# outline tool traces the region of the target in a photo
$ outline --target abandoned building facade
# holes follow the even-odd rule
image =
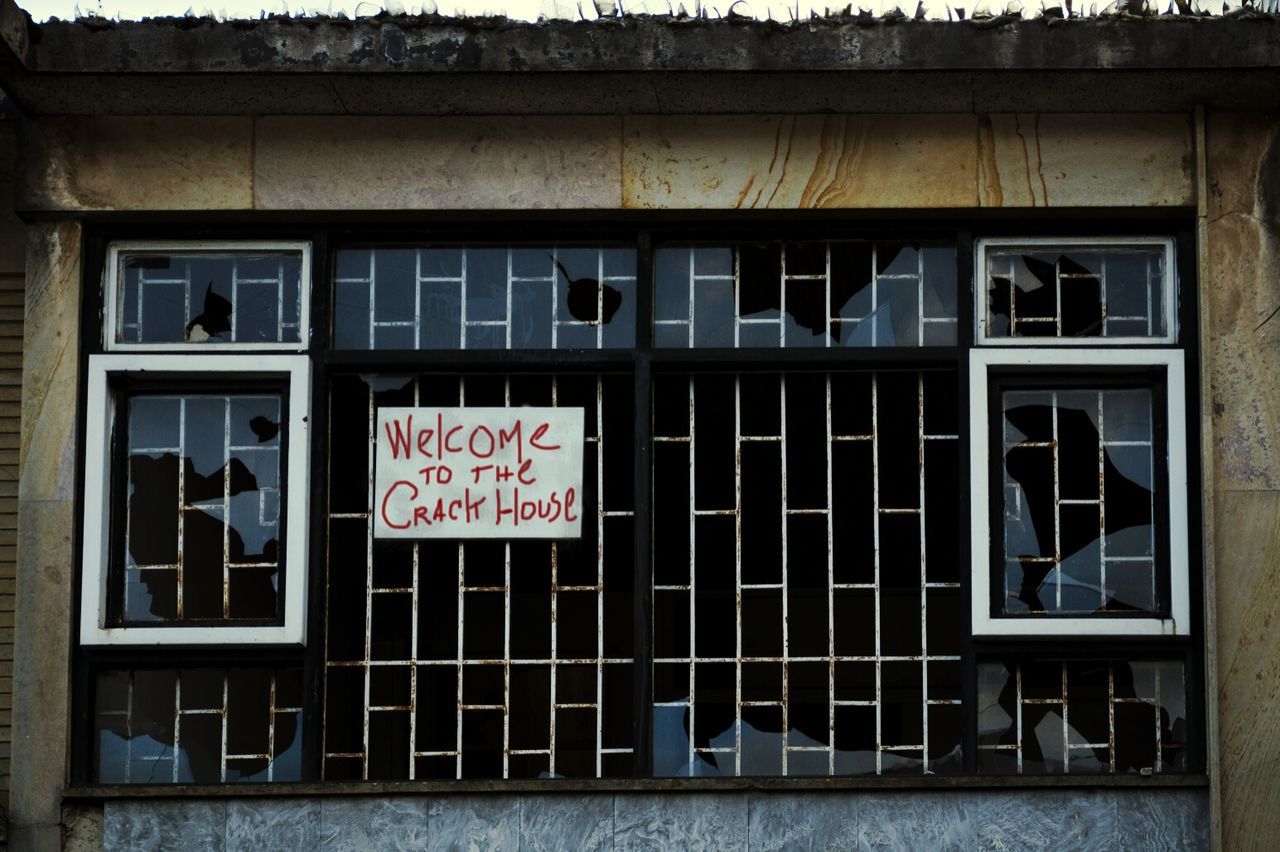
[[[1280,833],[1280,369],[1280,19],[1268,14],[1001,17],[951,22],[846,16],[787,23],[614,15],[580,22],[410,17],[34,22],[9,0],[0,3],[0,713],[11,848],[833,848],[1260,848]]]

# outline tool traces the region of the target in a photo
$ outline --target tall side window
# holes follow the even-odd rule
[[[972,478],[973,628],[976,635],[1110,636],[1115,635],[1186,635],[1190,629],[1184,355],[1176,343],[1176,284],[1171,273],[1172,241],[1095,239],[1072,242],[993,240],[978,244],[978,347],[970,352],[970,451],[976,469],[986,468]]]

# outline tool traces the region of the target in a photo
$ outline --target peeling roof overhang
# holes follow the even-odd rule
[[[1197,103],[1249,109],[1280,108],[1280,18],[1251,11],[1227,17],[1156,16],[1026,20],[1010,17],[956,23],[841,16],[788,24],[737,18],[717,20],[639,16],[576,22],[395,16],[356,19],[275,17],[253,22],[171,17],[130,23],[96,19],[35,24],[9,0],[0,0],[0,85],[29,114],[176,113],[534,113],[932,111],[1047,109],[1061,110],[1181,109]]]

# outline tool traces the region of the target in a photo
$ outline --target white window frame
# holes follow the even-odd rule
[[[311,384],[309,358],[296,355],[201,354],[180,356],[140,353],[91,355],[88,367],[80,641],[89,646],[168,646],[305,645],[309,534],[308,525]],[[110,627],[106,622],[110,549],[113,432],[117,423],[118,403],[109,386],[114,376],[152,376],[190,380],[192,392],[199,392],[201,380],[211,375],[228,379],[275,378],[286,383],[288,446],[282,480],[286,482],[286,505],[283,511],[288,538],[280,571],[284,580],[283,623],[279,625],[172,625]]]
[[[1185,636],[1191,632],[1189,570],[1188,485],[1184,352],[1176,349],[991,349],[971,349],[969,369],[970,388],[969,399],[971,479],[971,603],[972,629],[975,636],[1009,637],[1014,636]],[[1026,367],[1036,367],[1045,375],[1061,374],[1080,375],[1092,370],[1120,367],[1164,369],[1168,447],[1168,534],[1170,596],[1168,617],[1109,617],[1102,615],[1081,617],[993,616],[991,610],[991,541],[1000,531],[992,531],[989,474],[990,442],[989,403],[990,375]]]
[[[246,351],[304,351],[308,348],[310,329],[311,243],[306,241],[120,241],[109,244],[105,269],[103,343],[105,351],[164,351],[175,352]],[[123,282],[121,265],[122,255],[135,254],[154,254],[158,255],[267,253],[297,252],[301,253],[299,292],[299,340],[295,342],[205,342],[195,343],[183,341],[141,343],[118,340],[122,316]]]
[[[1037,237],[1031,238],[985,238],[977,241],[975,256],[974,316],[976,327],[976,342],[978,346],[1048,347],[1084,345],[1106,347],[1163,344],[1171,344],[1177,342],[1177,284],[1175,271],[1174,240],[1164,237],[1100,237],[1082,238]],[[1126,248],[1144,249],[1161,248],[1164,256],[1164,276],[1160,309],[1164,320],[1165,334],[1160,336],[1122,337],[1033,337],[991,336],[987,335],[988,305],[987,259],[991,249],[1021,248],[1036,250],[1087,251],[1091,249],[1107,249]]]

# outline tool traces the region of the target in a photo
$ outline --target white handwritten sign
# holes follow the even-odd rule
[[[582,408],[474,408],[383,408],[378,410],[374,502],[375,538],[576,538],[581,536],[582,494],[583,414]]]

